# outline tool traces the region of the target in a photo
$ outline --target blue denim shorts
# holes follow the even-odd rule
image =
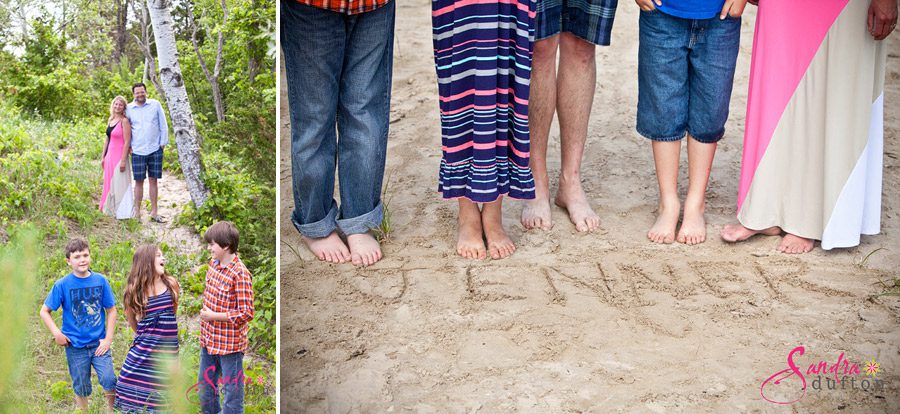
[[[584,40],[597,45],[609,46],[611,39],[611,32],[617,6],[617,0],[538,0],[537,4],[536,27],[535,40],[542,40],[564,32],[568,32]]]
[[[135,181],[142,181],[149,175],[150,178],[162,178],[163,153],[163,149],[161,148],[156,151],[148,155],[144,155],[132,154],[132,164],[133,176]]]
[[[679,18],[655,10],[640,13],[639,55],[638,68],[639,90],[636,128],[638,133],[649,139],[657,141],[674,141],[682,139],[686,132],[699,142],[714,143],[723,137],[728,114],[737,56],[739,51],[741,19],[731,17],[721,20],[717,17],[697,20]]]
[[[93,367],[98,377],[99,383],[104,390],[108,392],[114,392],[117,379],[114,370],[111,355],[111,351],[107,351],[104,355],[98,356],[93,355],[99,345],[95,345],[82,348],[76,348],[71,346],[65,347],[68,367],[72,380],[74,393],[80,397],[85,397],[90,396],[92,392],[91,377],[91,367]]]

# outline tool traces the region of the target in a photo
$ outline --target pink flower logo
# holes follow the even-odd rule
[[[880,372],[880,364],[876,361],[873,359],[865,364],[864,372],[868,375],[870,375],[874,377]]]

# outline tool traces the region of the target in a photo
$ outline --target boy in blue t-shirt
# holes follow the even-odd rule
[[[110,285],[104,276],[90,271],[91,257],[88,243],[82,239],[71,239],[65,249],[66,261],[72,268],[72,272],[55,283],[40,310],[40,317],[53,336],[56,343],[66,349],[67,362],[74,389],[76,405],[83,410],[87,408],[91,389],[90,370],[93,365],[105,394],[110,412],[115,401],[116,376],[114,372],[110,348],[114,335],[114,331],[117,315],[114,296]],[[62,307],[62,330],[58,328],[50,313]]]
[[[659,206],[657,219],[646,236],[655,243],[670,243],[674,241],[690,245],[702,243],[706,240],[705,195],[717,143],[724,135],[740,41],[741,15],[748,0],[635,0],[640,8],[639,32],[637,133],[651,140],[659,191]],[[678,193],[677,181],[682,140],[687,135],[689,182],[680,229],[676,232],[682,205]]]

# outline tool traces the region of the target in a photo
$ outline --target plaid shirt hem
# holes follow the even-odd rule
[[[387,4],[390,0],[295,0],[300,3],[319,8],[350,15],[358,14],[374,10]]]

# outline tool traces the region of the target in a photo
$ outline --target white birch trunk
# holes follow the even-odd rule
[[[202,179],[202,167],[200,147],[200,138],[197,132],[178,61],[173,20],[170,12],[171,0],[146,0],[150,14],[157,50],[157,55],[159,62],[160,80],[164,90],[173,125],[179,160],[191,198],[197,207],[201,207],[208,199],[209,191]]]

